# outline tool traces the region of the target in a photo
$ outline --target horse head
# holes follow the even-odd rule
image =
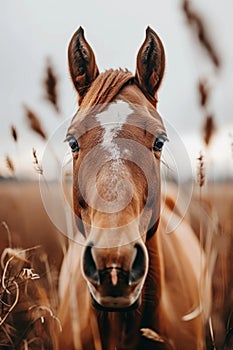
[[[138,52],[135,76],[126,70],[109,70],[99,74],[94,53],[85,38],[81,26],[73,36],[69,45],[68,54],[70,74],[79,98],[79,109],[72,121],[67,133],[67,139],[73,155],[73,205],[78,229],[87,238],[82,257],[82,270],[91,294],[94,306],[102,310],[115,311],[132,309],[140,303],[141,292],[147,275],[149,263],[146,243],[155,233],[158,225],[160,213],[160,159],[163,146],[166,140],[166,132],[161,119],[156,109],[157,103],[157,92],[163,77],[165,65],[164,48],[158,36],[151,28],[147,27],[145,40]]]

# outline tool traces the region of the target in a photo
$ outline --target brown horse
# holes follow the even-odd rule
[[[177,227],[167,234],[167,228],[171,211],[176,219],[180,218],[179,210],[175,206],[172,196],[162,197],[160,192],[160,159],[163,146],[167,138],[163,122],[156,109],[157,103],[157,92],[163,78],[165,66],[165,55],[163,45],[157,34],[148,26],[145,40],[138,52],[136,74],[121,70],[109,70],[100,74],[91,48],[85,38],[81,26],[71,39],[68,52],[71,77],[78,94],[80,107],[67,132],[67,139],[73,154],[73,205],[78,229],[85,238],[84,246],[75,242],[71,244],[63,265],[60,277],[60,291],[61,305],[59,315],[63,328],[56,346],[60,349],[92,350],[161,349],[205,349],[205,338],[204,325],[209,309],[210,293],[205,277],[205,264],[204,255],[197,239],[187,222],[183,219]],[[160,204],[163,197],[164,202],[163,211]]]

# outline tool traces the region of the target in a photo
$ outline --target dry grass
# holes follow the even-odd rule
[[[209,146],[210,142],[211,141],[216,130],[216,127],[213,115],[207,115],[204,123],[203,130],[204,131],[203,136],[204,142],[206,146]]]
[[[0,250],[1,261],[0,276],[0,348],[15,349],[52,349],[55,335],[60,331],[60,323],[56,316],[56,310],[58,305],[57,288],[57,279],[63,255],[63,249],[59,232],[51,223],[43,207],[37,183],[31,183],[1,182],[0,187],[1,198],[0,207],[0,220],[2,224],[0,228],[1,241]]]
[[[2,307],[1,320],[5,318],[0,331],[0,340],[13,347],[12,342],[16,345],[16,339],[21,342],[19,349],[38,349],[42,348],[42,338],[46,345],[44,349],[50,349],[49,334],[59,331],[60,326],[56,316],[57,294],[57,277],[63,255],[63,250],[57,238],[59,234],[48,218],[41,202],[38,185],[34,183],[12,183],[0,183],[1,200],[0,205],[0,221],[5,221],[6,225],[0,226],[1,241],[2,273],[0,292]],[[231,195],[231,184],[216,184],[203,188],[202,213],[200,218],[200,211],[199,188],[194,194],[189,213],[192,226],[198,234],[201,222],[203,229],[203,244],[207,244],[206,239],[206,232],[210,231],[214,232],[218,256],[213,273],[213,285],[214,301],[211,315],[212,319],[214,337],[218,349],[222,349],[224,341],[230,343],[232,341],[233,267],[229,262],[233,260],[233,226],[231,209],[233,205],[233,199]],[[214,349],[209,339],[208,349]],[[153,336],[157,335],[146,332],[146,335]],[[225,346],[224,350],[231,349]],[[39,248],[29,249],[36,246]],[[26,336],[20,338],[21,334]],[[11,245],[11,249],[7,248]]]
[[[228,342],[232,341],[232,334],[233,290],[233,268],[232,264],[233,254],[233,230],[232,209],[233,203],[232,190],[232,183],[212,183],[207,185],[202,190],[202,198],[200,203],[200,189],[197,187],[193,195],[189,212],[190,220],[192,226],[199,237],[201,226],[203,233],[203,245],[207,248],[209,235],[213,235],[212,244],[208,250],[214,257],[214,261],[209,261],[209,268],[212,274],[213,297],[213,301],[211,313],[214,340],[217,349],[223,350],[229,349],[224,347],[224,343],[228,337]],[[208,349],[213,350],[213,342],[209,334],[210,330],[206,330],[209,335],[208,344]]]
[[[233,204],[232,189],[232,184],[225,183],[208,184],[208,179],[205,178],[205,161],[201,152],[198,160],[197,183],[198,185],[194,194],[189,213],[192,225],[201,243],[205,250],[209,272],[212,276],[213,298],[213,303],[207,333],[207,348],[211,350],[228,350],[233,348],[233,334],[232,330],[233,324],[233,281],[231,276],[233,275],[232,263],[233,253],[233,223],[231,209]],[[203,16],[195,10],[191,1],[187,0],[183,0],[183,5],[182,9],[187,21],[188,26],[198,39],[199,46],[205,49],[208,58],[215,68],[220,69],[222,65],[219,56],[207,29]],[[199,105],[200,109],[204,115],[204,120],[201,131],[205,148],[205,159],[209,160],[209,147],[217,128],[214,116],[210,103],[212,90],[207,79],[201,78],[197,84],[199,97]]]
[[[46,288],[47,277],[42,268],[40,259],[41,251],[39,251],[40,247],[35,247],[28,249],[5,249],[2,254],[1,259],[2,276],[0,290],[1,309],[0,316],[0,347],[6,346],[16,349],[24,349],[26,344],[32,344],[36,339],[40,339],[41,348],[48,349],[53,346],[53,334],[56,334],[58,328],[60,329],[59,320],[54,316],[51,305],[50,289]]]
[[[16,142],[18,141],[18,133],[15,126],[11,125],[11,135],[15,143]]]
[[[6,231],[8,239],[8,247],[11,248],[12,248],[12,236],[9,228],[7,223],[4,221],[2,221],[2,227],[4,227]]]
[[[207,27],[202,17],[197,11],[192,8],[191,1],[189,0],[184,0],[182,8],[187,20],[188,25],[190,26],[195,35],[198,39],[202,47],[204,48],[208,55],[210,59],[216,68],[219,68],[221,64],[221,61],[218,54],[216,49],[213,44],[212,40],[211,40],[208,32]]]
[[[43,169],[38,159],[36,150],[33,147],[32,152],[33,158],[33,162],[35,169],[38,174],[43,175]]]
[[[29,123],[31,129],[37,134],[41,136],[43,140],[46,140],[47,138],[46,132],[44,130],[44,128],[43,128],[39,118],[36,114],[36,113],[31,110],[30,108],[25,105],[22,107],[24,107],[26,119]]]
[[[204,162],[204,158],[202,153],[201,152],[198,158],[197,157],[198,162],[197,177],[197,181],[198,185],[200,188],[204,186],[205,182],[205,173]]]
[[[57,90],[58,84],[58,78],[55,72],[55,70],[49,58],[47,61],[46,69],[46,73],[44,81],[45,98],[52,104],[55,109],[55,110],[58,114],[60,111],[58,100],[58,94]]]
[[[61,331],[60,322],[56,316],[56,311],[58,307],[58,297],[57,292],[58,276],[63,255],[66,248],[66,238],[63,239],[58,231],[51,222],[43,206],[38,185],[34,183],[12,182],[0,182],[0,193],[1,197],[0,206],[0,234],[1,238],[0,249],[1,264],[0,269],[0,348],[23,350],[28,349],[52,349],[56,341],[56,334]],[[54,106],[55,110],[59,112],[57,89],[58,79],[50,62],[47,60],[46,75],[44,81],[45,98]],[[46,141],[47,135],[37,114],[24,103],[25,117],[32,131]],[[34,167],[38,174],[43,175],[43,170],[36,151],[33,147],[32,152]],[[15,167],[11,157],[7,155],[4,160],[11,174],[15,175]],[[10,131],[13,143],[18,143],[18,133],[15,125],[10,125]]]
[[[15,168],[14,164],[12,160],[9,156],[6,156],[5,160],[6,164],[6,166],[11,173],[14,174],[15,172]]]
[[[207,79],[203,79],[199,81],[198,85],[199,99],[199,103],[201,107],[205,107],[207,104],[209,97],[209,89],[208,84],[206,80]]]

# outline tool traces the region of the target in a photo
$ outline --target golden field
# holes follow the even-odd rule
[[[43,206],[38,183],[32,182],[2,181],[0,185],[0,232],[1,238],[0,251],[3,276],[5,264],[13,254],[15,263],[10,265],[11,269],[5,271],[4,283],[9,282],[9,287],[14,280],[18,285],[20,294],[13,310],[3,306],[1,319],[5,317],[4,327],[0,331],[0,344],[6,344],[6,348],[12,343],[20,344],[24,335],[29,339],[36,340],[33,349],[41,348],[37,343],[38,334],[44,338],[46,348],[51,349],[50,334],[56,328],[59,321],[50,320],[51,313],[55,314],[58,303],[57,296],[57,288],[58,276],[64,250],[66,249],[66,239],[51,222]],[[212,280],[213,282],[213,303],[211,316],[212,328],[214,333],[215,345],[212,344],[209,329],[207,329],[207,337],[208,349],[227,349],[231,349],[233,298],[233,223],[232,216],[233,200],[231,183],[215,183],[203,188],[200,199],[199,187],[194,192],[188,213],[191,224],[198,237],[203,231],[203,244],[205,245],[205,234],[213,234],[212,248],[216,253]],[[1,285],[1,300],[9,301]],[[42,329],[39,321],[44,318],[48,319]],[[21,274],[26,268],[32,275]],[[15,346],[18,349],[24,349],[24,344]],[[27,253],[20,253],[24,249],[28,249]],[[37,274],[39,279],[30,278]],[[28,324],[32,325],[30,331],[27,328]],[[37,308],[35,313],[35,304]]]

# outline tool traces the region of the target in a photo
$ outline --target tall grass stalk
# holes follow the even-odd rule
[[[2,225],[5,229],[7,233],[8,241],[8,245],[11,249],[12,247],[12,235],[8,225],[5,221],[2,221],[1,225],[2,223]]]

